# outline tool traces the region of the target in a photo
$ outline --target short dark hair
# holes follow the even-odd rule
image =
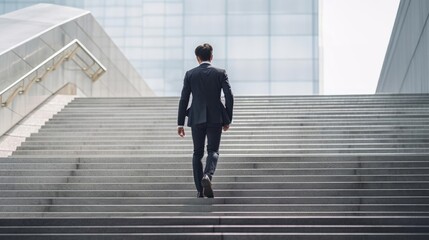
[[[195,55],[202,61],[210,61],[210,59],[212,55],[213,49],[211,45],[207,43],[202,44],[204,45],[200,45],[196,47],[195,51]]]

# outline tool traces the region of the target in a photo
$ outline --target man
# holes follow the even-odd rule
[[[214,197],[211,181],[215,171],[219,155],[219,148],[222,130],[227,131],[232,120],[233,110],[233,96],[226,72],[222,69],[215,68],[211,64],[213,57],[213,49],[211,45],[206,43],[197,47],[195,53],[199,66],[186,72],[178,110],[178,135],[184,138],[185,134],[184,127],[185,117],[188,116],[187,126],[191,127],[194,150],[193,151],[193,173],[195,185],[198,192],[196,197],[201,198],[205,196],[209,198]],[[207,136],[207,149],[208,154],[204,171],[203,170],[202,160],[204,153],[205,140]],[[226,109],[221,101],[221,89],[224,91]],[[191,107],[187,109],[189,98],[192,93],[192,102]]]

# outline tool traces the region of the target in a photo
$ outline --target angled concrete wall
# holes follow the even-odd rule
[[[381,73],[376,93],[429,93],[429,27],[428,23],[429,13],[429,1],[425,0],[402,0],[399,7],[398,12],[389,45]]]
[[[66,85],[71,84],[77,87],[84,96],[105,97],[124,97],[153,96],[152,91],[122,53],[88,11],[74,8],[48,4],[38,4],[33,6],[0,16],[0,76],[0,92],[9,86],[70,42],[77,38],[108,70],[99,80],[94,82],[84,74],[80,67],[71,61],[67,61],[54,71],[49,73],[42,82],[34,84],[32,88],[24,94],[17,96],[11,104],[6,107],[0,107],[0,135],[4,134],[6,131],[53,94]]]

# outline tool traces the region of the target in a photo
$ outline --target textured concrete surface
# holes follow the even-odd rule
[[[51,118],[57,113],[66,105],[75,98],[75,96],[65,95],[55,95],[44,104],[40,107],[35,110],[5,134],[0,137],[0,157],[6,157],[11,155],[22,142],[33,133],[38,132],[41,127]]]

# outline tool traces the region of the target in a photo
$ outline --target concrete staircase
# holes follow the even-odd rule
[[[192,143],[189,128],[185,140],[177,137],[176,122],[178,98],[77,98],[56,115],[37,133],[28,138],[11,157],[0,159],[0,239],[126,239],[207,239],[211,240],[286,239],[298,240],[317,239],[360,239],[429,239],[429,95],[358,95],[354,96],[314,96],[236,97],[235,120],[229,132],[223,133],[218,168],[214,180],[215,199],[197,199],[192,177]]]

